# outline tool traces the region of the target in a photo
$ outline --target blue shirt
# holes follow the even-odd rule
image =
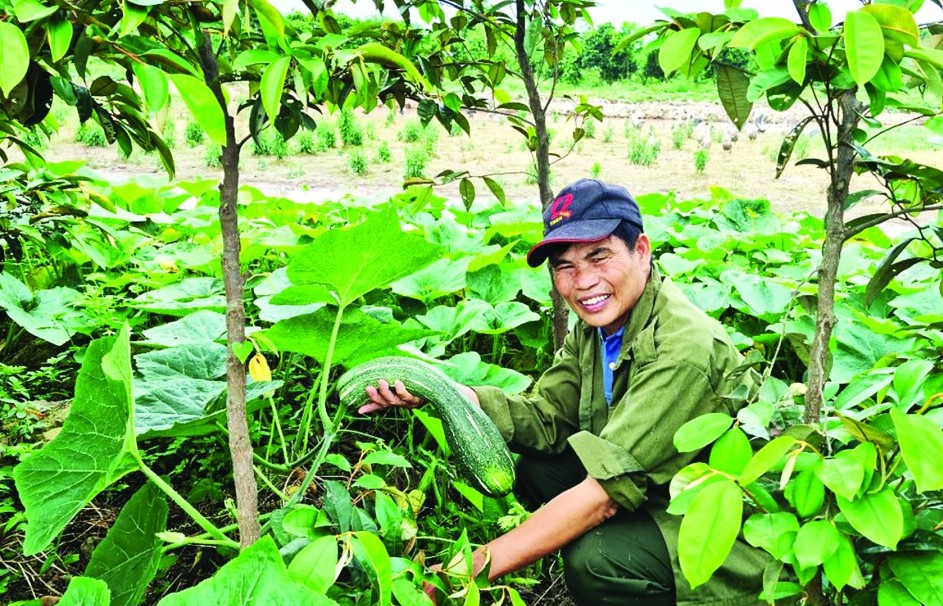
[[[613,388],[613,368],[618,358],[622,347],[624,330],[624,325],[614,334],[607,336],[601,327],[599,333],[601,338],[603,366],[604,392],[607,404],[611,404]]]

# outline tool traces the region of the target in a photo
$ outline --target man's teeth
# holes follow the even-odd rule
[[[591,298],[585,299],[582,302],[583,305],[591,306],[599,303],[605,300],[610,296],[606,295],[600,295]]]

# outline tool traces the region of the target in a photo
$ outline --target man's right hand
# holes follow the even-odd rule
[[[424,403],[422,399],[410,393],[401,380],[396,380],[392,386],[386,380],[380,379],[377,386],[370,386],[366,388],[366,394],[370,401],[357,409],[360,414],[367,414],[391,407],[416,408]]]

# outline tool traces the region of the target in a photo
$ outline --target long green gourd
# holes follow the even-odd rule
[[[496,497],[506,495],[513,487],[515,476],[514,463],[503,437],[489,417],[463,394],[457,384],[436,368],[418,359],[395,356],[375,358],[357,366],[341,375],[337,387],[341,402],[353,408],[365,402],[367,386],[376,386],[381,378],[392,384],[400,379],[408,390],[433,405],[442,421],[446,439],[452,450],[458,471],[465,480],[486,494]]]

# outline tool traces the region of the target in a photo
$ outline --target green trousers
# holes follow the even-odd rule
[[[660,531],[651,516],[645,511],[628,512],[620,509],[616,515],[564,547],[561,552],[564,564],[564,579],[572,597],[579,606],[616,605],[675,606],[674,577],[669,553]],[[588,473],[573,451],[568,448],[562,455],[544,458],[525,455],[518,460],[516,495],[527,506],[534,509],[585,479]]]

